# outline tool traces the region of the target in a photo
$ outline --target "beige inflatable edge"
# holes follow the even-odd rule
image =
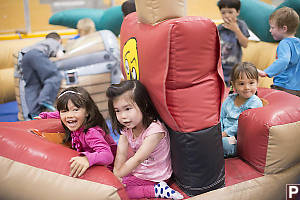
[[[185,0],[154,0],[135,0],[136,8],[138,16],[138,20],[143,23],[147,24],[151,24],[153,25],[157,23],[165,20],[179,17],[183,17],[185,14]]]

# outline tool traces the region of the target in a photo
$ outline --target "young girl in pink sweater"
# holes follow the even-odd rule
[[[47,119],[52,118],[61,119],[62,124],[66,132],[65,142],[71,141],[72,147],[79,152],[79,156],[71,158],[70,163],[70,176],[75,177],[79,177],[90,167],[94,165],[105,165],[112,170],[115,152],[117,147],[115,142],[110,135],[106,122],[95,103],[89,94],[84,88],[78,87],[71,87],[62,91],[57,98],[57,112],[44,112],[39,115],[42,119]]]

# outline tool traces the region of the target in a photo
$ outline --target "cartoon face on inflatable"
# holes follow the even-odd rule
[[[127,40],[123,48],[123,60],[125,72],[126,74],[127,80],[134,79],[140,80],[139,79],[139,70],[138,59],[137,46],[137,42],[136,38],[132,37]]]

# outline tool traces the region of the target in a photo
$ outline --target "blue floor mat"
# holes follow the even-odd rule
[[[14,102],[3,103],[5,104],[0,104],[0,122],[13,122],[18,121],[18,105],[16,101],[12,101]]]

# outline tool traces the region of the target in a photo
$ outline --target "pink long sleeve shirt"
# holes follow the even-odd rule
[[[105,133],[99,126],[94,126],[96,127],[89,128],[85,134],[84,131],[84,127],[81,128],[75,131],[71,132],[72,143],[72,147],[76,149],[82,155],[86,156],[89,162],[90,166],[97,165],[103,165],[108,166],[109,169],[112,169],[115,153],[116,153],[117,145],[116,143],[110,135]],[[43,119],[58,119],[60,118],[58,110],[57,112],[42,112],[39,116]]]

